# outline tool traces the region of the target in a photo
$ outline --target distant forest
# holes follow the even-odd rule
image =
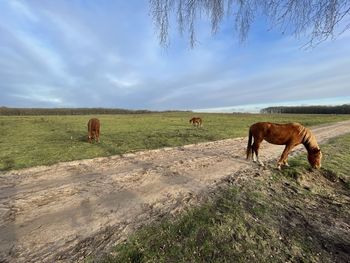
[[[0,116],[11,116],[42,115],[81,115],[104,114],[143,114],[147,113],[168,112],[177,112],[175,111],[161,111],[139,110],[118,109],[118,108],[113,109],[111,108],[16,108],[0,107]],[[260,110],[260,113],[284,113],[307,114],[350,114],[350,104],[343,104],[345,105],[333,106],[284,106],[268,107]]]
[[[284,106],[268,107],[260,110],[261,113],[284,113],[305,114],[350,114],[350,104],[343,104],[345,105],[333,106]]]
[[[141,110],[134,110],[120,109],[98,108],[16,108],[0,107],[0,115],[11,116],[39,115],[80,115],[103,114],[135,114],[152,113],[155,111]]]

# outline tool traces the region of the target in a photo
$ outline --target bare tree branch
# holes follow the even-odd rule
[[[270,22],[272,28],[276,28],[283,33],[287,32],[297,37],[304,35],[310,38],[308,43],[312,46],[330,38],[335,38],[350,28],[350,0],[245,0],[149,0],[150,12],[156,28],[161,46],[165,46],[169,44],[169,31],[172,15],[176,16],[178,27],[181,35],[187,34],[192,48],[196,42],[196,21],[203,14],[209,18],[211,22],[211,30],[213,34],[217,33],[225,15],[229,17],[233,17],[233,28],[238,34],[239,41],[246,41],[249,31],[257,15],[262,14],[266,16]]]

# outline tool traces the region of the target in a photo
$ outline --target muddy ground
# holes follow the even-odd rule
[[[111,246],[123,240],[135,229],[165,215],[175,215],[188,205],[193,204],[204,194],[216,187],[220,181],[236,174],[240,176],[255,177],[251,174],[258,169],[257,165],[245,159],[245,153],[247,138],[239,138],[172,148],[167,148],[109,157],[75,161],[8,172],[0,174],[0,262],[69,262],[82,260],[92,252],[100,254]],[[350,121],[320,126],[312,129],[319,143],[325,142],[327,139],[350,132]],[[273,145],[264,142],[260,152],[262,162],[278,159],[284,147]],[[306,150],[301,146],[294,149],[293,154]]]

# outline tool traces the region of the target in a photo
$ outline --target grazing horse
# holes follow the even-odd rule
[[[194,118],[190,119],[189,123],[191,124],[192,122],[192,125],[198,127],[198,126],[201,127],[202,125],[202,119],[199,117],[192,117]]]
[[[254,154],[255,153],[258,162],[263,166],[263,162],[259,161],[258,152],[260,144],[263,140],[265,140],[270,143],[280,145],[285,145],[285,148],[277,164],[277,168],[280,169],[282,165],[289,166],[287,160],[289,152],[296,146],[302,143],[308,152],[308,160],[311,166],[318,169],[321,167],[322,154],[315,137],[311,131],[298,123],[279,124],[267,122],[259,122],[250,126],[247,150],[247,160],[252,153],[254,162],[255,161]],[[252,145],[252,137],[254,137],[254,141]]]
[[[88,127],[88,142],[92,143],[92,140],[99,141],[100,131],[100,122],[97,118],[93,118],[91,119],[90,119],[87,125]]]

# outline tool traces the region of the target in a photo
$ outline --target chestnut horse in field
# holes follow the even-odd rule
[[[97,118],[93,118],[91,119],[90,119],[87,126],[88,126],[88,142],[92,143],[92,140],[99,141],[100,131],[100,122]]]
[[[311,131],[298,123],[279,124],[267,122],[259,122],[250,126],[247,150],[247,160],[252,153],[254,162],[255,161],[254,154],[255,154],[258,162],[263,166],[263,163],[259,159],[258,155],[259,147],[262,141],[265,140],[270,143],[280,145],[285,145],[285,148],[278,162],[277,167],[280,170],[282,165],[288,166],[287,158],[290,151],[296,146],[300,144],[303,144],[307,151],[308,155],[308,160],[311,166],[318,169],[321,167],[322,154],[315,137]],[[252,138],[254,138],[254,141],[252,145]]]
[[[194,117],[192,118],[191,118],[189,122],[191,124],[192,122],[193,126],[201,127],[202,125],[202,119],[199,117]]]

